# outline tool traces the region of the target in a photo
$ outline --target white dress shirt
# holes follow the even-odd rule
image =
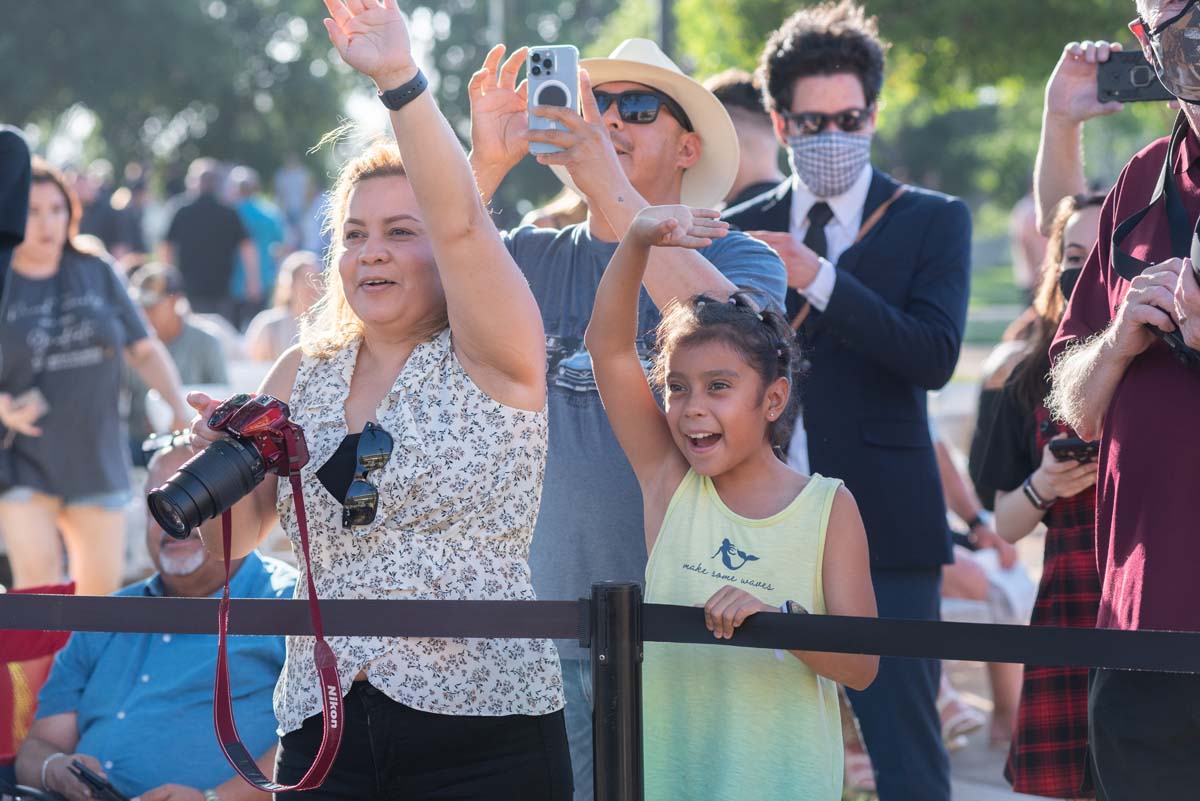
[[[822,200],[830,206],[833,216],[825,226],[827,255],[821,258],[817,277],[806,287],[798,290],[818,311],[825,311],[836,283],[836,263],[842,254],[854,243],[863,222],[863,211],[873,175],[872,165],[867,164],[848,190],[840,195],[829,198],[817,198],[794,172],[792,179],[792,200],[789,230],[797,241],[803,242],[809,227],[808,214],[813,205]],[[790,466],[804,474],[810,474],[806,433],[801,410],[796,419],[789,447],[788,460]]]

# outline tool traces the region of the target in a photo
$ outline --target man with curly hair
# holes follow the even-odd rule
[[[886,44],[880,38],[876,23],[856,1],[840,0],[797,11],[770,37],[759,65],[764,97],[778,141],[788,149],[793,174],[772,191],[725,212],[727,220],[775,248],[788,271],[788,314],[801,338],[808,363],[801,414],[789,446],[788,461],[800,471],[842,478],[860,503],[871,552],[872,579],[881,617],[937,620],[942,566],[951,560],[951,543],[928,421],[926,393],[944,386],[954,372],[964,331],[969,288],[971,221],[967,207],[955,198],[898,183],[869,163],[884,75]],[[876,681],[867,691],[849,693],[875,767],[880,799],[940,801],[950,798],[948,759],[942,742],[936,700],[941,668],[937,660],[883,658]]]

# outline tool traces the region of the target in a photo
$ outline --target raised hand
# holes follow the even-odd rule
[[[505,46],[500,44],[492,48],[481,67],[472,77],[468,86],[471,114],[471,131],[472,163],[511,170],[528,152],[527,82],[522,80],[518,87],[516,79],[529,48],[521,47],[504,60]]]
[[[714,239],[723,237],[728,233],[729,223],[719,220],[719,212],[708,209],[694,209],[684,205],[650,206],[639,212],[626,235],[637,243],[647,247],[677,247],[697,249],[709,246]]]
[[[344,61],[359,72],[373,79],[382,91],[395,88],[413,77],[417,70],[413,56],[408,28],[396,0],[323,0],[332,18],[325,19],[324,23],[331,41]]]
[[[1064,49],[1059,61],[1046,86],[1045,108],[1047,116],[1078,124],[1095,117],[1112,114],[1122,109],[1124,105],[1118,102],[1102,103],[1097,98],[1097,79],[1098,65],[1107,61],[1112,52],[1122,52],[1122,45],[1118,43],[1084,41],[1069,43]]]

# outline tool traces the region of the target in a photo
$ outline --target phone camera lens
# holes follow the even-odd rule
[[[531,57],[531,61],[535,64],[541,62],[541,54],[534,52]]]
[[[531,73],[536,76],[542,73],[541,67],[535,65],[531,69]]]
[[[543,61],[543,65],[544,69],[548,72],[551,70],[553,65],[551,59],[547,56]]]

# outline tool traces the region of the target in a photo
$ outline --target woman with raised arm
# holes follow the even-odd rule
[[[333,192],[328,225],[333,235],[324,295],[301,328],[301,344],[280,357],[260,389],[289,403],[293,417],[306,431],[311,460],[302,472],[312,557],[299,567],[311,571],[321,598],[533,600],[526,558],[542,488],[546,442],[544,334],[535,301],[482,205],[466,156],[413,61],[406,22],[393,0],[327,0],[329,36],[345,61],[374,80],[389,107],[397,144],[376,144],[342,168]],[[572,786],[564,723],[561,673],[552,642],[539,640],[331,637],[345,698],[342,746],[322,788],[279,798],[330,799],[448,798],[499,801],[570,799]],[[312,669],[312,639],[292,637],[275,701],[282,735],[275,780],[294,784],[314,761],[322,736],[322,703]],[[290,484],[270,477],[234,509],[234,556],[244,554],[279,520],[296,546],[299,537]],[[192,427],[199,447],[216,437],[203,423],[216,402],[195,394],[190,400],[202,416]]]

